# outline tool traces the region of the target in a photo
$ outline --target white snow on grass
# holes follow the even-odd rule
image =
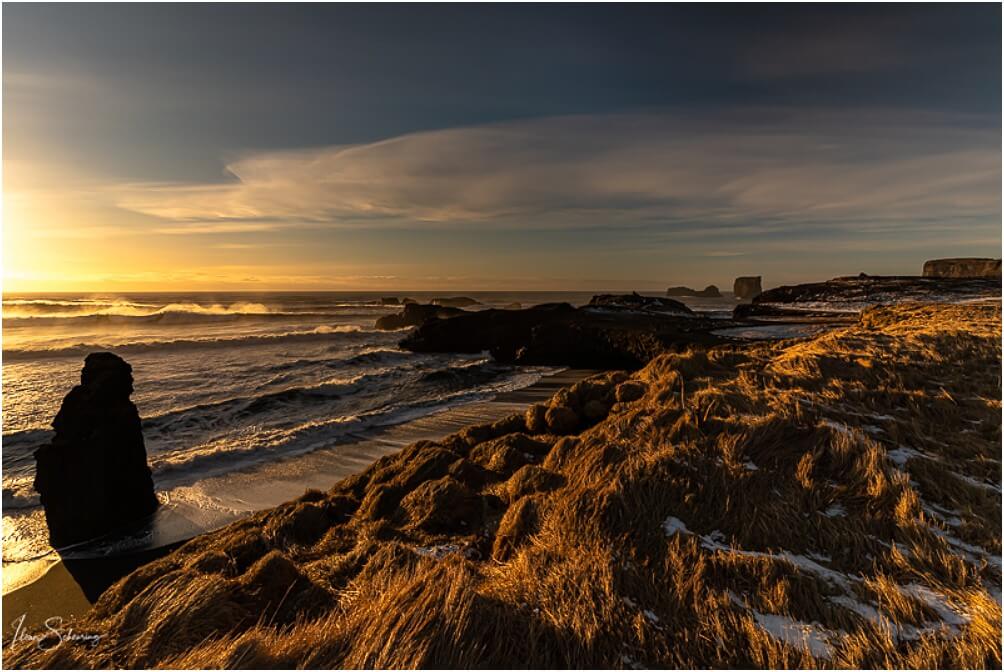
[[[670,516],[663,522],[662,526],[666,536],[672,536],[676,534],[689,532],[685,523],[678,518]]]
[[[454,544],[446,544],[442,545],[425,547],[417,547],[414,549],[417,554],[427,557],[431,557],[438,560],[443,558],[453,553],[456,553],[460,551],[460,547]]]
[[[832,603],[846,608],[889,632],[898,640],[912,641],[929,632],[945,632],[957,635],[959,626],[967,624],[972,620],[968,614],[953,607],[945,595],[920,584],[899,585],[899,590],[905,595],[917,599],[939,615],[940,621],[918,628],[909,624],[895,624],[873,606],[856,600],[853,588],[861,579],[822,565],[816,561],[827,562],[831,559],[821,554],[799,555],[786,550],[767,552],[746,550],[728,545],[726,536],[718,529],[706,535],[695,535],[705,549],[715,552],[719,551],[741,556],[785,561],[801,570],[815,575],[842,589],[846,595],[825,598]],[[825,629],[777,615],[763,614],[750,609],[760,626],[776,638],[796,646],[805,645],[814,657],[830,658],[831,652]],[[961,550],[987,558],[990,562],[1000,568],[1000,559],[989,555],[983,549],[963,542],[943,531],[932,528],[933,532]],[[683,520],[671,516],[661,524],[667,536],[691,534]],[[749,609],[745,601],[733,592],[728,590],[730,600],[744,609]],[[845,515],[843,508],[835,503],[823,515]],[[1000,587],[987,586],[991,595],[1000,602]],[[645,610],[645,615],[654,623],[659,622],[655,614]],[[909,549],[902,549],[907,555]]]
[[[1002,563],[1001,556],[991,554],[981,547],[971,544],[965,542],[946,531],[933,527],[928,526],[928,529],[937,536],[945,540],[946,543],[960,551],[976,564],[981,560],[985,560],[989,564],[996,567],[999,571],[1002,567]]]
[[[806,648],[813,657],[820,658],[829,658],[833,655],[825,630],[815,625],[797,621],[788,617],[774,614],[764,614],[755,610],[750,611],[759,626],[774,638],[799,649]]]
[[[723,543],[724,536],[717,530],[709,535],[700,536],[702,546],[708,550],[727,552],[746,557],[766,558],[774,560],[784,560],[806,572],[814,574],[848,590],[854,578],[844,573],[825,567],[808,557],[783,550],[776,553],[771,553],[745,550],[729,546]]]
[[[896,449],[888,451],[887,450],[886,457],[899,467],[904,467],[909,460],[918,457],[924,458],[925,454],[911,448],[901,446]]]
[[[846,510],[840,503],[834,503],[823,512],[823,515],[831,518],[836,517],[842,517],[848,515]]]
[[[804,571],[815,574],[842,587],[848,587],[854,579],[848,575],[826,567],[806,556],[792,553],[785,550],[773,553],[746,550],[734,547],[727,543],[727,538],[720,530],[715,530],[706,535],[696,535],[705,549],[712,551],[721,551],[747,557],[766,558],[774,560],[784,560]],[[678,518],[670,516],[661,524],[666,536],[673,536],[679,534],[694,534],[689,531],[685,523]],[[815,556],[822,560],[825,556]]]
[[[898,587],[903,593],[919,600],[938,614],[944,624],[951,626],[960,626],[968,624],[972,618],[967,614],[959,611],[952,607],[945,595],[920,584],[911,584]]]
[[[927,502],[922,499],[922,507],[925,513],[930,517],[952,527],[959,527],[964,523],[960,516],[960,512],[953,510],[947,509],[935,503],[931,503]]]
[[[829,427],[844,434],[851,435],[853,434],[852,429],[845,424],[840,422],[824,418],[820,421],[822,425]]]
[[[854,612],[883,631],[888,631],[891,636],[898,641],[914,641],[920,638],[923,633],[934,630],[939,628],[920,629],[910,624],[896,624],[890,618],[873,607],[849,596],[828,597],[829,602],[845,608]]]
[[[986,489],[988,489],[1001,495],[1002,489],[1000,483],[992,483],[984,481],[980,481],[966,475],[955,473],[955,477],[975,487]]]
[[[750,460],[746,460],[743,464],[743,467],[748,471],[755,471],[760,470],[758,466]]]

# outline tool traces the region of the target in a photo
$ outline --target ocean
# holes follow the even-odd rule
[[[367,431],[412,420],[447,408],[531,385],[554,368],[502,366],[484,355],[414,354],[397,347],[404,332],[374,330],[376,318],[402,308],[380,303],[386,292],[285,292],[254,294],[242,293],[189,293],[5,295],[3,299],[3,484],[4,562],[26,560],[49,552],[41,507],[32,486],[34,467],[33,450],[51,437],[50,424],[65,394],[77,383],[85,354],[103,349],[118,353],[133,366],[134,397],[141,416],[148,457],[159,497],[168,499],[204,478],[246,469],[262,462],[299,455],[363,437]],[[426,302],[436,296],[469,295],[484,307],[527,306],[558,300],[583,305],[595,292],[411,292],[395,296]],[[693,307],[725,317],[736,302],[726,299],[685,299]]]

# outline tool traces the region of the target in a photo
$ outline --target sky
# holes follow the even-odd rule
[[[657,290],[673,285],[729,287],[738,275],[762,275],[767,287],[852,274],[918,274],[926,258],[1000,255],[1001,246],[1001,5],[248,5],[4,4],[3,17],[3,291],[560,289]]]

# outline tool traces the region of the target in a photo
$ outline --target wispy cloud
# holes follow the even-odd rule
[[[366,145],[255,153],[228,164],[229,181],[221,184],[118,185],[112,191],[117,206],[172,222],[161,233],[210,233],[263,230],[283,226],[345,226],[376,225],[570,227],[650,225],[689,230],[806,227],[821,222],[855,228],[968,217],[1000,218],[1000,126],[980,120],[893,112],[754,111],[724,115],[639,114],[553,118],[412,134]]]

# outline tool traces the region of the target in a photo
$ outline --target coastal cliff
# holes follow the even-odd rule
[[[858,323],[803,341],[693,349],[660,355],[634,374],[606,373],[558,392],[548,404],[435,441],[418,442],[353,477],[196,539],[117,582],[73,628],[102,635],[93,647],[66,643],[43,652],[32,642],[13,643],[4,650],[7,667],[614,667],[1000,667],[1001,305],[989,303],[887,307],[866,309]]]

